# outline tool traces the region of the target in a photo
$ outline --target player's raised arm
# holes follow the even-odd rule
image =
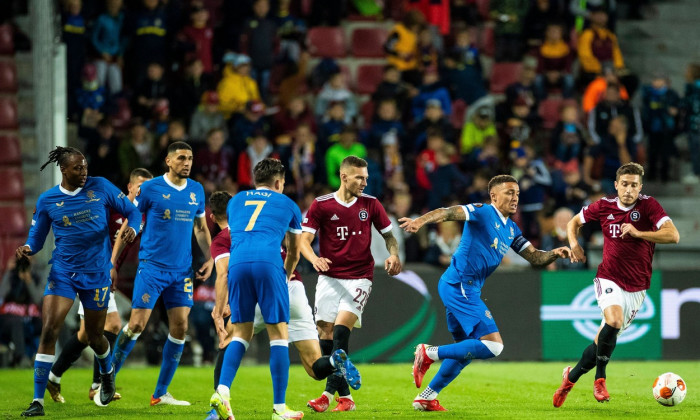
[[[530,245],[520,252],[520,255],[532,265],[536,267],[543,267],[548,265],[560,258],[569,258],[571,251],[568,247],[560,247],[549,251],[545,251],[537,249],[534,246]]]
[[[571,253],[571,257],[570,258],[572,263],[581,262],[585,262],[586,260],[583,249],[580,245],[577,238],[579,230],[583,224],[578,213],[571,218],[567,225],[567,236],[569,241]]]
[[[329,270],[330,266],[333,263],[329,259],[317,256],[313,250],[311,244],[315,236],[315,234],[305,231],[301,233],[301,237],[299,240],[299,249],[301,253],[313,266],[316,271],[321,272]]]
[[[413,233],[417,232],[423,225],[433,223],[440,223],[444,221],[466,221],[466,214],[462,206],[452,206],[448,208],[439,208],[431,211],[415,219],[413,219],[406,217],[399,219],[400,225],[406,232]]]
[[[621,225],[621,239],[628,235],[632,237],[641,239],[656,243],[667,244],[678,243],[680,239],[679,232],[671,220],[666,220],[657,231],[639,231],[631,223],[625,223]]]

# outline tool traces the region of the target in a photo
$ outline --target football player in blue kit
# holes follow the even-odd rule
[[[175,399],[167,390],[177,368],[184,346],[189,314],[193,302],[192,231],[200,248],[207,260],[197,272],[196,279],[205,280],[210,276],[213,265],[210,255],[211,237],[205,220],[205,194],[202,184],[189,178],[193,160],[193,153],[190,146],[183,142],[174,142],[168,146],[166,160],[168,170],[166,174],[144,182],[137,197],[138,209],[146,216],[139,252],[139,265],[134,284],[131,315],[128,323],[119,334],[114,352],[115,367],[118,372],[146,325],[158,297],[162,296],[167,312],[169,324],[169,334],[162,352],[162,364],[156,387],[151,399],[150,405],[191,405],[186,401]]]
[[[41,194],[37,202],[26,244],[16,250],[17,259],[22,260],[40,251],[43,247],[48,233],[52,229],[55,239],[55,246],[50,262],[51,266],[42,307],[42,331],[34,366],[34,400],[21,416],[30,417],[44,415],[44,396],[50,370],[55,359],[55,344],[60,330],[77,294],[84,307],[85,328],[89,345],[96,354],[101,376],[101,391],[94,397],[103,405],[110,404],[115,392],[115,371],[112,361],[109,343],[103,333],[110,293],[111,248],[109,238],[109,207],[133,220],[140,220],[141,215],[137,209],[119,189],[104,178],[98,177],[88,177],[88,165],[82,153],[75,148],[59,146],[49,153],[49,159],[41,168],[56,162],[62,174],[62,183]],[[124,231],[124,240],[131,241],[137,232],[131,228]]]
[[[503,342],[493,317],[481,297],[481,289],[486,278],[496,269],[510,247],[534,266],[543,267],[560,258],[570,258],[570,249],[566,246],[543,252],[533,247],[510,217],[516,212],[519,198],[519,187],[516,179],[509,175],[497,175],[489,181],[488,190],[491,200],[490,204],[473,204],[437,209],[415,219],[404,217],[398,221],[407,232],[416,233],[424,224],[437,223],[450,220],[466,222],[459,246],[452,258],[450,265],[440,279],[437,290],[446,307],[447,325],[454,338],[455,344],[436,346],[419,344],[416,349],[413,371],[415,385],[419,388],[427,370],[434,361],[444,360],[432,381],[413,401],[414,409],[421,411],[446,411],[437,400],[438,393],[443,389],[474,359],[486,359],[498,356],[503,348]]]

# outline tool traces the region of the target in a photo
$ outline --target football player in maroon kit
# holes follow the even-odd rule
[[[124,216],[111,210],[109,224],[110,237],[113,248],[111,260],[113,266],[110,273],[112,280],[112,289],[105,322],[104,333],[112,349],[121,325],[121,319],[118,312],[114,295],[118,275],[118,271],[128,252],[121,252],[126,248],[131,248],[139,242],[134,240],[126,241],[122,238],[122,230],[125,220]],[[64,403],[65,399],[61,393],[61,377],[81,355],[83,350],[87,347],[87,335],[85,331],[85,324],[83,319],[84,311],[81,301],[78,311],[80,318],[80,330],[73,335],[63,347],[61,353],[52,367],[49,376],[47,387],[51,397],[55,402]],[[141,184],[154,176],[145,168],[136,168],[130,174],[129,182],[127,186],[127,198],[134,203]],[[99,367],[95,361],[93,372],[93,381],[88,396],[91,401],[98,391],[100,383]],[[115,393],[114,400],[121,399],[120,393]]]
[[[367,184],[368,175],[367,161],[355,156],[349,156],[342,161],[340,168],[341,186],[336,192],[316,198],[310,207],[302,223],[301,253],[313,266],[320,273],[315,294],[315,316],[323,355],[330,355],[339,348],[348,352],[349,337],[353,327],[361,328],[361,316],[371,291],[374,263],[370,248],[373,225],[382,235],[390,255],[385,261],[385,268],[389,275],[397,275],[401,270],[401,262],[398,255],[399,247],[392,233],[392,224],[380,202],[374,197],[362,193]],[[309,401],[307,405],[317,412],[326,411],[337,390],[339,395],[338,404],[332,411],[351,411],[356,408],[347,383],[342,377],[330,376],[323,394],[319,398]],[[318,232],[320,255],[316,255],[310,244]]]
[[[606,385],[606,367],[615,347],[618,335],[628,327],[641,307],[650,284],[652,269],[652,260],[656,243],[667,244],[679,242],[679,234],[673,223],[659,203],[652,197],[640,194],[644,172],[642,165],[632,162],[623,165],[617,170],[615,185],[617,196],[612,198],[605,197],[583,208],[567,225],[567,233],[572,252],[571,262],[585,261],[586,257],[577,240],[578,231],[582,225],[591,221],[599,221],[604,236],[603,257],[594,280],[596,297],[604,319],[594,342],[584,349],[582,356],[575,367],[567,366],[563,372],[562,384],[553,396],[553,405],[558,408],[563,404],[569,392],[581,376],[596,366],[594,396],[597,401],[606,403],[610,398]]]

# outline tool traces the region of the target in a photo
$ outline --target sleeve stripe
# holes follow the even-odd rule
[[[388,226],[380,230],[380,233],[383,234],[388,232],[392,230],[393,229],[393,225],[390,223]]]
[[[289,229],[288,227],[288,231],[294,234],[301,234],[303,230],[302,228],[302,230],[298,229],[295,229],[290,227]]]
[[[214,260],[215,264],[220,260],[223,258],[228,258],[230,257],[230,253],[225,253],[217,256]]]
[[[671,221],[671,218],[668,216],[663,216],[656,224],[656,228],[658,229],[667,221]]]
[[[517,252],[517,253],[521,253],[523,251],[532,244],[528,241],[526,241],[523,245]]]
[[[472,204],[468,204],[467,206],[466,204],[466,208],[470,211],[474,211],[475,209],[473,205]]]
[[[469,212],[468,207],[472,207],[472,210],[473,208],[474,207],[470,205],[466,206],[461,206],[465,214],[466,220],[468,221],[470,220],[470,216]]]
[[[302,226],[302,232],[306,232],[314,234],[316,234],[317,230],[307,226]]]
[[[206,216],[206,212],[202,212],[204,213],[198,214],[195,216],[199,218],[204,218]]]
[[[579,219],[582,224],[585,224],[586,222],[583,211],[583,208],[579,213]]]

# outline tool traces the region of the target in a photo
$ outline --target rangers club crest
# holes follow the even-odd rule
[[[365,221],[368,219],[369,215],[367,210],[365,209],[361,209],[359,212],[359,218],[361,221]]]
[[[639,220],[640,219],[640,215],[639,211],[635,210],[631,212],[630,216],[631,220],[635,222]]]

